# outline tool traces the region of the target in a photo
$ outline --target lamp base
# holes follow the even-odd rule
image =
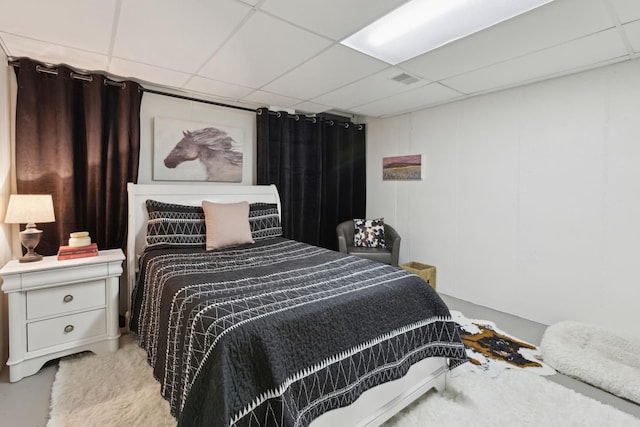
[[[42,235],[42,231],[35,228],[35,224],[28,224],[26,229],[20,232],[21,242],[22,244],[27,250],[26,254],[23,257],[19,258],[19,262],[31,262],[43,260],[43,256],[33,251],[40,241]]]
[[[39,261],[43,260],[43,256],[35,252],[29,252],[24,255],[24,256],[19,258],[18,261],[21,263]]]

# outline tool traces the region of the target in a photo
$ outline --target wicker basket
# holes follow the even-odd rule
[[[417,275],[429,283],[431,287],[435,290],[436,288],[436,267],[431,265],[424,264],[414,261],[402,264],[399,267]]]

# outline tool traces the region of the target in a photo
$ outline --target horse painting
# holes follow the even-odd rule
[[[243,153],[233,149],[234,141],[225,131],[211,127],[190,131],[183,131],[183,137],[164,160],[164,165],[168,168],[174,168],[186,161],[199,160],[206,170],[207,181],[236,182],[242,182],[242,171]]]

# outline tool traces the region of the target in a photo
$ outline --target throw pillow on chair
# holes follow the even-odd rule
[[[385,239],[384,218],[379,218],[377,219],[368,220],[362,219],[354,219],[354,247],[386,248]]]

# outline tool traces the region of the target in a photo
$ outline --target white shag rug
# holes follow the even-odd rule
[[[572,321],[564,321],[548,327],[541,341],[541,346],[544,350],[545,360],[558,371],[612,393],[640,404],[640,340],[636,338],[621,336],[612,331],[593,325]]]
[[[154,379],[151,367],[147,364],[145,352],[135,343],[133,335],[126,335],[121,340],[121,347],[117,352],[98,356],[89,353],[77,356],[72,356],[61,360],[52,387],[49,421],[46,427],[127,426],[158,426],[175,427],[176,423],[170,412],[168,403],[160,396],[160,384]]]
[[[468,427],[521,426],[536,427],[577,427],[640,427],[640,419],[590,398],[525,370],[505,370],[494,378],[468,371],[458,373],[454,371],[446,389],[443,393],[430,392],[399,413],[387,423],[384,427],[407,427],[426,426],[453,427],[463,426]]]
[[[474,372],[463,365],[453,370],[447,390],[443,393],[429,392],[388,422],[389,427],[437,426],[441,427],[518,425],[523,426],[609,426],[640,427],[640,420],[630,415],[524,370],[508,370],[493,378]],[[170,416],[168,403],[160,396],[159,385],[154,379],[144,353],[130,338],[126,336],[125,343],[118,352],[102,356],[87,355],[62,359],[53,384],[49,427],[126,426],[175,426],[177,422]]]

